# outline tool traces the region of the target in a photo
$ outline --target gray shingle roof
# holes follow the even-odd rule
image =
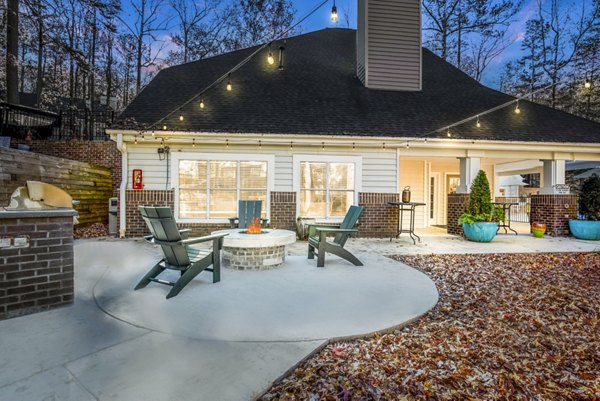
[[[509,101],[512,97],[484,86],[429,51],[423,48],[423,90],[419,92],[403,92],[366,89],[355,76],[356,31],[347,29],[325,29],[287,39],[285,46],[285,68],[281,71],[266,62],[267,49],[231,76],[234,91],[226,92],[224,83],[213,88],[204,95],[205,109],[201,110],[197,100],[183,108],[184,121],[180,123],[178,111],[165,121],[170,130],[234,133],[303,134],[413,137],[432,131]],[[481,128],[476,128],[473,121],[451,129],[454,138],[514,141],[569,142],[600,143],[600,124],[540,105],[520,100],[521,114],[514,114],[514,107],[508,107],[480,118]],[[147,126],[155,122],[196,94],[257,48],[249,48],[162,70],[125,110],[114,128],[125,128],[132,119]],[[275,56],[280,43],[274,43],[272,48]]]

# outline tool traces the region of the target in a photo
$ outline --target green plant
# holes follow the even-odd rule
[[[594,174],[585,180],[582,186],[579,198],[579,213],[586,219],[595,221],[600,220],[600,177]]]
[[[503,210],[494,208],[491,201],[491,193],[488,179],[484,171],[480,170],[472,183],[467,211],[461,215],[458,221],[458,224],[470,224],[478,222],[498,222],[504,220],[504,214]]]

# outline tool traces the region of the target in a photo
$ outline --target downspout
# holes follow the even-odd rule
[[[119,197],[119,214],[119,234],[120,238],[124,238],[126,231],[126,194],[128,171],[128,161],[126,144],[123,141],[123,134],[118,132],[117,137],[117,149],[121,152],[122,156],[121,166],[122,170],[122,177],[120,186]]]

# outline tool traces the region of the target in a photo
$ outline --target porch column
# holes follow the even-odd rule
[[[556,185],[565,185],[565,160],[541,160],[543,163],[543,181],[544,183],[542,188],[540,188],[539,195],[551,195],[556,194]]]
[[[460,184],[458,188],[456,193],[461,194],[469,194],[472,182],[480,170],[481,164],[479,157],[459,157],[460,165]]]

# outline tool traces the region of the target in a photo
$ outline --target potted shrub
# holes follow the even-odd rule
[[[578,239],[591,240],[600,240],[600,178],[596,175],[592,175],[584,181],[579,198],[579,216],[584,219],[573,219],[569,220],[569,227],[572,234]]]
[[[490,242],[496,235],[498,228],[498,222],[504,220],[504,214],[502,209],[494,209],[491,200],[491,194],[488,180],[484,171],[480,170],[473,181],[469,198],[469,203],[466,213],[462,214],[457,222],[463,226],[463,232],[468,240],[479,242]]]

